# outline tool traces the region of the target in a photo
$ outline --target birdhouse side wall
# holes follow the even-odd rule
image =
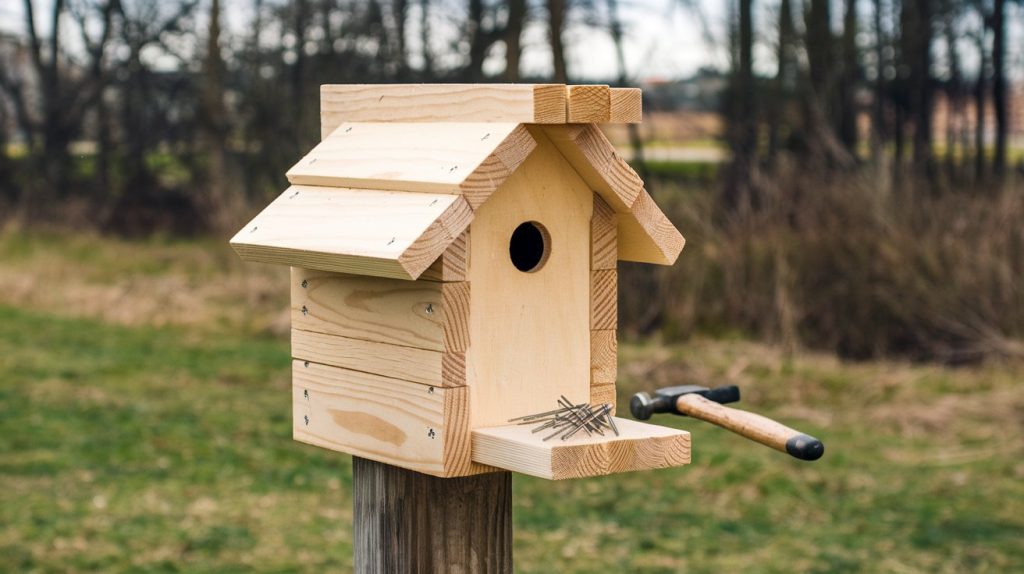
[[[350,275],[292,268],[293,437],[299,441],[438,476],[459,476],[488,470],[471,462],[469,448],[469,403],[465,355],[468,344],[469,283],[464,281],[401,280]],[[457,277],[458,246],[454,246],[447,268],[443,263],[436,268],[440,276]]]
[[[593,197],[594,205],[591,223],[591,271],[590,394],[590,404],[611,404],[614,412],[616,403],[617,354],[617,217],[614,211],[596,192]]]

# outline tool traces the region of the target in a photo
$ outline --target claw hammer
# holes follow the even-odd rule
[[[637,420],[647,420],[655,413],[671,412],[678,415],[691,417],[715,424],[733,432],[802,460],[811,461],[819,459],[824,454],[824,447],[821,441],[761,415],[746,411],[723,406],[723,403],[739,402],[739,389],[735,386],[724,386],[711,389],[696,385],[684,385],[659,389],[652,394],[644,392],[636,393],[630,401],[630,411]]]

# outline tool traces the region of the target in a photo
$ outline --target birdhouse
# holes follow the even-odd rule
[[[616,152],[597,124],[640,121],[640,90],[592,86],[534,85],[327,85],[321,89],[321,141],[286,173],[290,186],[230,240],[243,260],[291,266],[293,434],[298,441],[433,475],[451,477],[504,469],[555,479],[682,465],[690,462],[690,438],[687,432],[616,418],[619,433],[547,441],[511,419],[552,409],[560,398],[615,405],[618,260],[671,265],[685,242],[645,190],[641,179]]]

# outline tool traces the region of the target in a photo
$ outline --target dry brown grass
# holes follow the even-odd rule
[[[287,270],[279,267],[244,264],[233,254],[224,240],[129,242],[90,235],[26,235],[9,232],[0,236],[0,253],[4,262],[0,267],[0,304],[49,312],[58,315],[84,317],[127,326],[179,326],[264,332],[284,336],[288,331]]]
[[[765,204],[761,210],[725,217],[718,213],[711,193],[693,193],[663,185],[659,187],[659,199],[687,237],[688,245],[676,266],[670,269],[629,268],[622,279],[625,290],[657,293],[660,306],[635,297],[623,299],[623,323],[634,332],[648,333],[659,328],[672,339],[701,332],[718,334],[736,332],[785,344],[834,351],[846,357],[864,358],[893,355],[958,363],[993,357],[1024,357],[1024,211],[1024,185],[1008,185],[1001,190],[953,191],[938,193],[898,189],[866,175],[824,177],[792,170],[765,184]]]

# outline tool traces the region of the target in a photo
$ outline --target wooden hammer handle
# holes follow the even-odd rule
[[[788,427],[778,422],[757,414],[724,406],[696,394],[683,394],[676,400],[676,408],[679,413],[712,423],[750,439],[803,460],[816,460],[822,456],[824,448],[821,442],[817,439]]]

